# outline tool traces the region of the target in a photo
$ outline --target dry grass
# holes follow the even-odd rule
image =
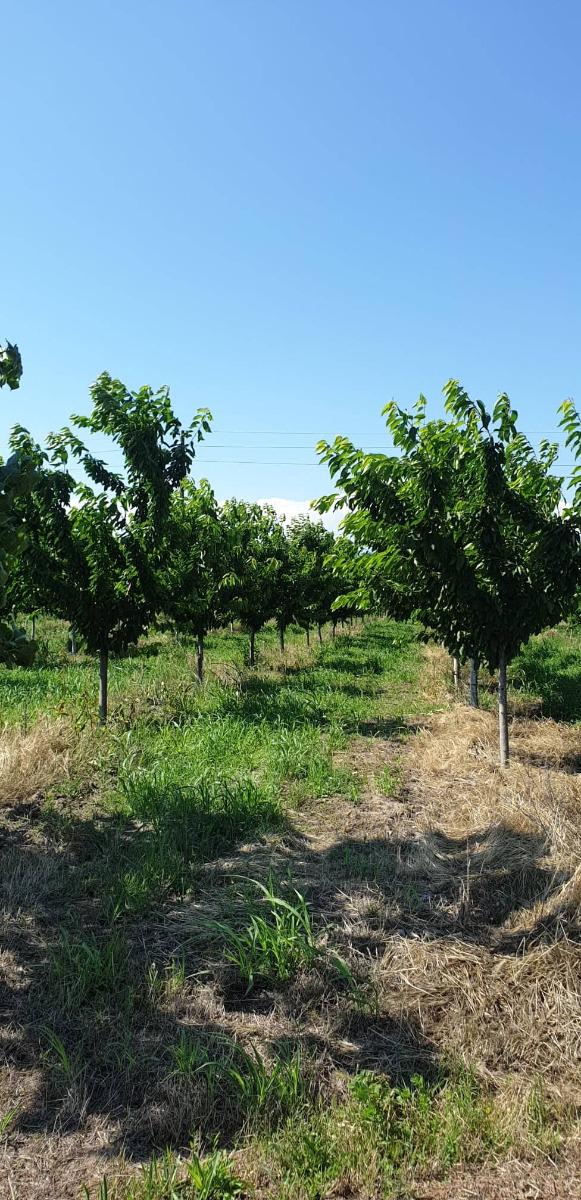
[[[509,1096],[516,1077],[520,1085],[542,1077],[562,1102],[581,1103],[581,950],[578,944],[581,891],[581,779],[570,772],[581,751],[580,730],[547,721],[515,720],[512,730],[513,761],[509,771],[500,771],[496,761],[496,724],[493,715],[458,706],[432,719],[429,727],[417,735],[407,754],[408,795],[415,810],[415,834],[408,840],[401,864],[401,880],[414,880],[422,899],[416,913],[399,914],[400,931],[388,941],[373,970],[385,1009],[393,1016],[417,1021],[423,1037],[442,1054],[464,1059]]]
[[[43,793],[69,779],[73,769],[83,751],[82,740],[72,724],[63,718],[59,720],[40,719],[27,733],[15,727],[4,727],[0,733],[0,805],[10,805],[25,800],[30,801],[38,792]]]
[[[420,793],[423,801],[419,824],[426,852],[432,854],[431,875],[439,875],[442,883],[457,877],[460,863],[472,880],[491,876],[501,883],[514,877],[521,898],[528,873],[542,869],[546,885],[532,905],[518,913],[518,923],[530,931],[541,920],[559,916],[575,922],[581,897],[581,879],[577,873],[581,855],[581,776],[575,774],[581,755],[581,733],[577,727],[558,724],[550,720],[513,720],[511,732],[512,763],[508,772],[498,768],[496,719],[490,714],[457,706],[449,712],[433,718],[428,728],[416,737],[409,781],[413,792]]]

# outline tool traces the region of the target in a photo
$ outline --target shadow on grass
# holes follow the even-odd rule
[[[564,646],[562,638],[558,636],[533,639],[523,649],[511,669],[515,688],[540,697],[543,715],[557,720],[568,721],[581,721],[581,656],[578,651]]]
[[[165,1145],[186,1146],[194,1128],[200,1129],[209,1146],[216,1135],[225,1146],[248,1124],[257,1086],[270,1095],[268,1121],[288,1114],[284,1104],[298,1100],[291,1088],[321,1087],[322,1075],[338,1067],[355,1072],[364,1061],[375,1062],[400,1079],[418,1070],[430,1076],[437,1067],[437,1055],[412,1017],[379,1023],[364,1012],[344,1019],[353,1048],[346,1052],[307,1025],[293,1039],[293,1051],[300,1054],[300,1080],[290,1071],[290,1092],[265,1078],[264,1059],[241,1059],[231,1023],[253,1007],[255,1014],[272,1010],[273,997],[264,992],[245,1005],[242,993],[222,1019],[211,1016],[196,1021],[189,995],[178,996],[186,978],[224,980],[203,937],[175,936],[169,951],[160,930],[167,906],[207,898],[208,884],[228,889],[223,864],[216,862],[217,877],[213,879],[209,851],[233,854],[233,871],[259,875],[254,849],[239,845],[246,830],[239,826],[225,830],[204,812],[195,813],[199,837],[192,839],[192,820],[183,809],[172,814],[168,830],[111,816],[85,820],[62,814],[23,820],[14,811],[4,841],[0,872],[0,892],[4,912],[2,949],[7,969],[1,1004],[4,1028],[16,1031],[3,1042],[3,1054],[12,1067],[34,1075],[34,1087],[21,1099],[17,1127],[22,1132],[82,1129],[89,1116],[100,1115],[118,1129],[109,1150],[140,1158]],[[242,1093],[234,1072],[210,1064],[234,1058],[242,1062]],[[266,1036],[278,1064],[284,1039]],[[325,1061],[317,1066],[317,1083],[308,1083],[312,1055]],[[296,852],[305,855],[301,836],[287,829]],[[313,897],[314,922],[323,918]],[[205,874],[199,875],[200,856],[205,859]],[[322,980],[322,994],[328,993],[329,980]],[[284,1008],[285,998],[277,994],[273,999]]]
[[[18,1031],[4,1046],[6,1060],[30,1072],[35,1069],[35,1092],[21,1106],[19,1130],[81,1129],[88,1116],[97,1114],[120,1131],[111,1144],[111,1154],[123,1147],[137,1160],[163,1145],[186,1146],[193,1127],[229,1146],[249,1120],[248,1104],[257,1101],[250,1085],[249,1102],[233,1083],[241,1060],[250,1080],[267,1069],[241,1058],[233,1030],[250,1016],[268,1018],[262,1031],[271,1052],[280,1056],[283,1043],[269,1017],[275,1012],[292,1023],[294,1052],[299,1051],[308,1077],[308,1063],[317,1059],[317,1087],[336,1069],[352,1072],[371,1066],[400,1082],[419,1072],[429,1079],[445,1071],[437,1050],[423,1035],[411,994],[409,1012],[382,1016],[345,981],[322,970],[310,972],[287,985],[256,989],[249,999],[242,988],[230,990],[227,1007],[220,947],[200,935],[200,904],[208,903],[209,888],[218,910],[231,893],[231,877],[265,878],[270,870],[283,879],[288,871],[308,898],[315,929],[330,929],[339,953],[345,936],[361,962],[383,952],[392,936],[435,941],[450,938],[514,953],[522,953],[523,937],[513,934],[496,944],[496,931],[509,918],[549,900],[565,880],[546,867],[547,841],[500,824],[457,840],[436,831],[422,838],[361,840],[347,837],[320,854],[288,823],[279,827],[285,853],[278,853],[260,841],[255,813],[250,827],[228,820],[222,809],[169,805],[166,826],[146,818],[131,820],[109,817],[84,821],[68,814],[35,820],[41,836],[32,840],[30,822],[14,816],[8,830],[0,876],[6,919],[3,926],[5,961],[9,964],[1,1009],[5,1028]],[[210,982],[221,1000],[206,1018],[195,1018],[192,996],[184,992],[180,1001],[180,978]],[[350,896],[359,892],[375,900],[359,930],[349,914]],[[271,1119],[299,1100],[293,1091],[278,1099],[274,1082]],[[163,915],[184,905],[193,913],[188,929]],[[551,917],[530,931],[531,939],[555,934]],[[316,1014],[333,1011],[332,1030]],[[217,856],[228,852],[228,867]],[[242,844],[251,832],[254,846]]]

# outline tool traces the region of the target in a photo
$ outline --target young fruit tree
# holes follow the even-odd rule
[[[578,523],[560,509],[562,479],[550,473],[558,449],[543,442],[537,454],[517,428],[517,416],[505,394],[500,396],[491,415],[479,401],[473,402],[457,381],[451,380],[444,389],[447,419],[428,420],[423,396],[410,414],[391,404],[386,407],[387,424],[398,454],[366,454],[342,437],[318,447],[339,487],[339,492],[320,501],[322,509],[337,503],[347,508],[344,528],[363,550],[361,592],[395,615],[416,619],[461,662],[485,663],[498,674],[500,762],[507,766],[509,756],[506,693],[506,666],[530,636],[566,616],[578,585],[581,554]]]
[[[313,624],[317,628],[320,642],[322,639],[322,628],[332,617],[332,605],[337,593],[335,577],[329,560],[334,547],[334,534],[319,523],[305,517],[296,518],[289,527],[289,545],[296,596],[296,620],[308,632]]]
[[[67,620],[83,640],[88,651],[99,656],[99,715],[102,723],[107,722],[109,653],[122,652],[144,632],[160,605],[159,564],[172,495],[188,473],[195,455],[195,444],[209,429],[209,414],[203,409],[185,429],[173,412],[167,387],[156,392],[147,387],[131,393],[123,384],[104,373],[91,388],[93,407],[89,417],[72,417],[73,426],[49,437],[47,452],[36,447],[25,430],[15,430],[14,443],[32,453],[42,480],[23,501],[22,512],[27,538],[23,567],[30,584],[33,607],[41,607]],[[76,429],[109,435],[124,456],[123,472],[114,473],[84,445]],[[68,467],[72,459],[99,490],[75,481]]]
[[[232,583],[225,601],[230,617],[238,621],[249,634],[249,663],[252,668],[256,661],[255,635],[276,613],[279,587],[281,582],[279,558],[276,551],[281,547],[284,535],[275,512],[271,507],[243,501],[231,500],[222,505],[221,516],[229,548],[232,577]]]
[[[209,483],[203,479],[197,487],[191,480],[172,494],[157,573],[162,614],[177,632],[185,632],[196,637],[197,678],[202,683],[204,668],[204,644],[207,631],[224,622],[224,606],[227,590],[233,587],[226,523],[221,520],[219,508]]]

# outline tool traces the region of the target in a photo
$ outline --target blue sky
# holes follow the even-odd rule
[[[0,206],[0,337],[19,341],[26,367],[20,392],[0,396],[0,443],[16,419],[42,436],[88,405],[88,384],[105,368],[131,385],[168,383],[181,416],[200,405],[212,408],[216,431],[204,446],[196,473],[208,476],[220,496],[304,498],[329,490],[326,470],[315,466],[314,441],[341,431],[372,448],[386,441],[379,410],[391,396],[408,405],[423,390],[438,408],[441,385],[453,374],[483,400],[507,389],[527,430],[551,431],[558,402],[581,391],[579,188],[581,184],[581,7],[576,1],[354,0],[92,0],[3,0],[0,88],[3,136]]]

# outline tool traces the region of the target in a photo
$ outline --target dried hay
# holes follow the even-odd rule
[[[82,740],[71,724],[63,719],[57,720],[41,719],[26,733],[15,727],[5,727],[0,733],[0,805],[9,805],[26,800],[63,782],[70,777],[74,759],[78,757]]]

